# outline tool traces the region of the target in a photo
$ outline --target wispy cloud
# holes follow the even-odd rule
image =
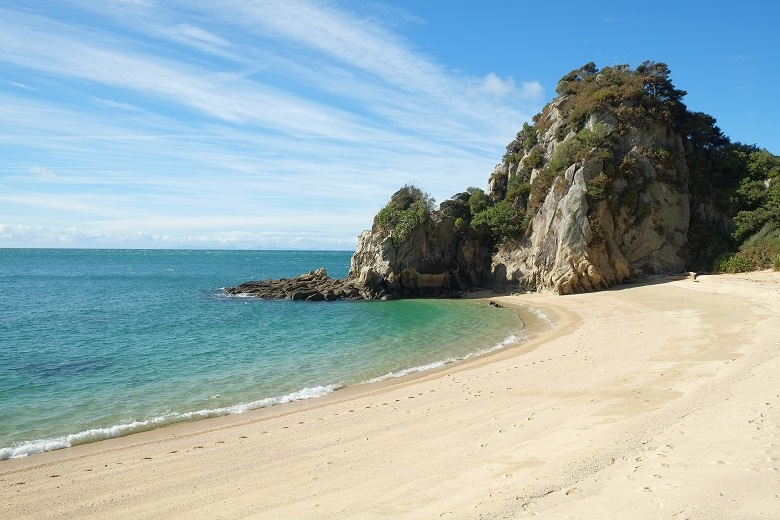
[[[36,89],[30,86],[19,82],[6,80],[0,80],[0,82],[21,89],[22,89],[34,91],[38,89]]]
[[[37,166],[32,166],[29,171],[32,175],[39,178],[52,179],[56,177],[56,174],[52,170],[45,168]]]
[[[32,87],[0,90],[0,117],[7,129],[0,135],[0,151],[6,160],[0,178],[6,188],[0,195],[0,220],[20,238],[41,229],[59,230],[64,221],[83,231],[68,236],[93,243],[89,230],[125,243],[139,232],[170,244],[188,237],[251,236],[283,236],[342,244],[370,225],[372,217],[395,189],[409,181],[415,182],[441,200],[484,179],[519,126],[537,110],[544,93],[538,82],[516,80],[489,72],[477,78],[450,71],[418,51],[378,17],[364,16],[340,4],[302,1],[147,2],[75,0],[70,4],[80,15],[61,18],[55,12],[0,9],[0,63],[14,74],[14,82]]]

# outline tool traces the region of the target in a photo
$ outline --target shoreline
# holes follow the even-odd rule
[[[663,517],[754,518],[780,510],[780,393],[776,377],[780,370],[780,273],[703,276],[698,281],[670,279],[619,287],[604,292],[565,296],[535,294],[490,297],[493,301],[553,309],[558,320],[554,330],[531,339],[527,348],[507,348],[453,365],[364,388],[350,387],[317,399],[205,420],[22,458],[0,461],[0,515],[11,518],[157,518],[432,518],[490,518],[538,516],[545,518]]]
[[[513,310],[523,324],[522,336],[510,342],[505,341],[483,350],[471,353],[461,358],[450,358],[434,361],[429,364],[400,370],[402,374],[390,373],[364,381],[337,387],[322,395],[300,398],[241,411],[218,414],[216,410],[200,410],[189,413],[198,418],[173,421],[154,427],[66,446],[0,460],[0,473],[9,462],[26,461],[33,465],[41,459],[54,460],[71,457],[71,450],[77,450],[79,455],[142,442],[153,441],[169,436],[228,426],[234,423],[259,420],[279,414],[285,414],[355,397],[397,384],[408,384],[420,378],[488,358],[506,350],[523,349],[530,340],[556,326],[554,322],[541,311],[532,307],[509,303],[505,306]],[[487,303],[492,300],[503,296],[487,290],[479,290],[467,295],[464,300]],[[61,437],[27,442],[54,441],[64,437],[82,435],[89,432],[79,432]],[[283,399],[285,395],[262,399],[267,400]],[[288,395],[298,394],[309,389],[305,388]],[[8,465],[24,467],[28,464],[20,463]],[[226,408],[237,408],[245,404],[240,403]],[[108,427],[113,428],[125,426],[121,424]]]

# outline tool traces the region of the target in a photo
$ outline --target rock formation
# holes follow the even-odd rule
[[[252,282],[227,291],[265,296],[313,300],[438,296],[452,296],[474,287],[509,287],[566,294],[603,289],[629,280],[657,274],[683,272],[696,262],[711,262],[715,256],[728,250],[733,218],[740,233],[780,234],[780,219],[771,208],[780,206],[780,189],[768,179],[780,176],[780,158],[758,148],[730,143],[706,114],[688,112],[681,100],[686,93],[673,87],[666,64],[645,62],[634,70],[622,65],[598,70],[592,62],[564,76],[555,89],[559,96],[534,117],[533,125],[525,124],[488,180],[488,191],[470,187],[434,209],[433,201],[417,187],[405,186],[396,192],[359,238],[347,279],[332,280],[321,270],[291,280]],[[738,213],[733,199],[756,211]]]
[[[225,289],[226,294],[235,296],[240,295],[249,296],[266,299],[283,299],[313,301],[331,301],[339,299],[359,299],[372,296],[371,294],[362,292],[358,286],[345,279],[330,279],[324,267],[293,278],[276,280],[250,281],[235,287]]]
[[[597,157],[587,157],[571,164],[556,178],[531,222],[528,238],[501,247],[492,260],[492,272],[498,280],[518,283],[536,290],[549,290],[563,294],[604,289],[630,278],[639,278],[653,274],[682,272],[685,267],[685,249],[690,216],[688,186],[688,169],[681,135],[660,124],[650,123],[641,129],[630,127],[617,135],[615,125],[602,122],[611,115],[593,114],[582,127],[591,130],[600,125],[605,138],[612,138],[610,160],[631,166],[609,176],[605,175],[605,160]],[[560,119],[552,111],[552,126],[539,140],[545,149],[543,162],[548,164],[560,143],[555,141],[555,131]],[[501,183],[502,172],[507,172],[507,181],[515,164],[501,164],[494,182]],[[655,160],[653,155],[663,149],[663,161]],[[561,143],[577,138],[571,131]],[[532,178],[540,175],[531,171]],[[600,180],[603,186],[593,185]],[[599,197],[592,196],[598,189]],[[494,189],[492,197],[499,196]]]
[[[349,277],[372,290],[410,296],[460,290],[473,286],[510,285],[562,294],[603,289],[632,278],[681,271],[686,267],[686,246],[690,215],[685,139],[674,118],[685,110],[679,99],[684,93],[672,88],[665,65],[643,64],[643,70],[605,69],[603,77],[591,64],[567,76],[559,86],[559,96],[536,117],[534,126],[526,126],[489,179],[486,203],[480,205],[480,189],[470,191],[443,203],[440,212],[433,212],[402,241],[394,240],[392,226],[375,225],[360,236]],[[632,80],[634,87],[608,96],[609,90]],[[604,101],[596,104],[589,97],[601,91]],[[646,84],[650,83],[655,90],[650,95]]]

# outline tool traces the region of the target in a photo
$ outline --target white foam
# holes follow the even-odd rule
[[[393,372],[390,372],[384,375],[375,377],[359,384],[368,384],[375,383],[390,379],[403,377],[412,374],[440,368],[446,365],[464,361],[473,357],[487,354],[503,348],[517,342],[521,338],[516,334],[512,334],[495,345],[463,356],[448,358],[430,363]]]
[[[23,457],[34,454],[55,450],[126,435],[156,428],[173,423],[241,413],[260,408],[323,396],[334,391],[339,386],[335,385],[315,386],[317,387],[306,388],[280,396],[267,398],[248,403],[244,403],[232,406],[181,413],[173,413],[160,415],[147,420],[130,422],[103,428],[90,429],[77,433],[53,438],[41,439],[19,443],[9,447],[0,448],[0,460]]]
[[[545,313],[540,310],[533,307],[528,307],[528,310],[534,314],[547,324],[550,328],[554,328],[555,324]]]

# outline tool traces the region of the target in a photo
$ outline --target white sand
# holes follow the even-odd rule
[[[556,328],[534,339],[528,348],[512,349],[409,381],[335,393],[328,398],[233,418],[206,421],[0,463],[0,519],[10,518],[426,518],[684,519],[747,519],[780,517],[780,273],[764,272],[629,286],[601,293],[560,297],[535,294],[495,298],[505,304],[531,305],[556,315]]]

